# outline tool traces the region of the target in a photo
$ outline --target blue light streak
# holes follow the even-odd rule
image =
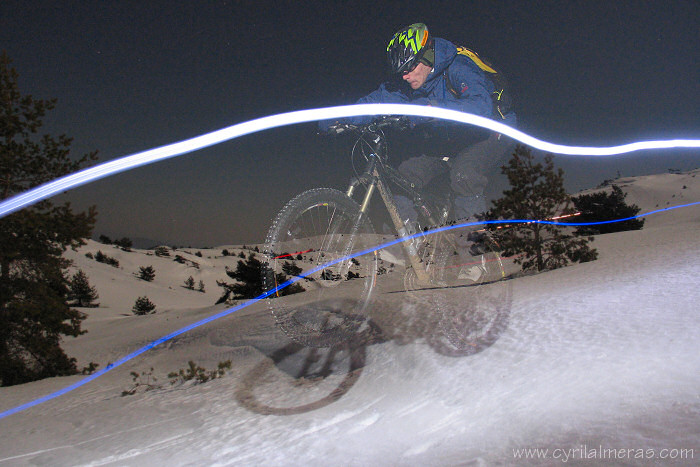
[[[535,220],[499,220],[475,222],[471,222],[442,227],[425,232],[421,232],[385,243],[326,263],[299,275],[281,284],[277,287],[257,297],[189,325],[162,337],[112,363],[107,367],[79,381],[60,390],[16,407],[0,413],[0,419],[7,417],[61,396],[81,387],[138,356],[184,333],[219,319],[251,305],[274,294],[292,284],[314,273],[341,262],[368,254],[417,237],[423,237],[445,231],[474,226],[494,224],[512,224],[535,223],[568,227],[600,225],[627,221],[670,210],[700,205],[700,201],[691,203],[664,208],[621,219],[593,222],[581,223]]]
[[[560,145],[543,141],[496,121],[487,118],[443,108],[402,104],[363,104],[296,111],[261,118],[245,122],[183,141],[122,157],[57,179],[0,202],[0,218],[52,196],[103,178],[155,162],[182,155],[242,136],[265,130],[292,124],[365,115],[407,115],[443,119],[478,126],[503,134],[534,148],[557,154],[585,156],[608,156],[650,149],[685,148],[700,148],[700,140],[682,139],[639,142],[609,147],[588,147]],[[662,209],[624,219],[587,223],[561,223],[552,221],[518,220],[475,222],[448,226],[398,239],[319,266],[280,285],[276,288],[246,302],[199,321],[158,339],[79,381],[61,390],[0,413],[1,419],[58,397],[83,386],[119,366],[177,336],[235,312],[265,298],[315,272],[351,258],[365,255],[407,240],[448,230],[479,225],[496,224],[537,223],[568,226],[595,225],[629,220],[663,211],[700,204],[700,202]]]
[[[684,139],[639,142],[609,147],[588,147],[560,145],[543,141],[491,119],[453,110],[436,107],[401,104],[363,104],[303,110],[274,115],[248,121],[190,139],[116,159],[57,179],[0,202],[0,218],[52,196],[103,178],[144,165],[185,154],[245,135],[282,126],[319,120],[326,120],[365,115],[408,115],[449,120],[486,128],[510,137],[527,145],[548,152],[566,155],[595,156],[608,156],[650,149],[685,148],[700,148],[700,140]]]

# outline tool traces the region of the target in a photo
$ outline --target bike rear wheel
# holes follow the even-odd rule
[[[268,233],[264,252],[266,263],[263,273],[263,283],[266,291],[277,289],[290,275],[299,279],[296,283],[275,292],[267,302],[275,321],[290,339],[303,345],[313,347],[327,347],[348,339],[358,332],[366,321],[368,303],[376,280],[377,256],[375,252],[354,258],[358,252],[374,247],[376,239],[369,219],[360,213],[360,208],[351,198],[337,190],[321,188],[307,191],[292,199],[279,213]]]

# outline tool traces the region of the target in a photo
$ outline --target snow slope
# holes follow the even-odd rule
[[[696,465],[700,456],[700,247],[700,206],[695,206],[652,215],[643,230],[598,236],[594,243],[600,254],[597,261],[512,280],[512,302],[497,340],[469,356],[451,357],[435,342],[436,322],[431,306],[416,307],[400,290],[398,274],[385,276],[371,313],[378,338],[344,346],[334,355],[327,349],[311,350],[292,345],[274,324],[262,302],[179,336],[74,391],[0,421],[0,465],[387,465],[561,465],[595,465],[609,461],[612,465]],[[67,351],[83,365],[92,360],[103,366],[163,335],[227,307],[212,305],[220,293],[214,282],[239,258],[220,256],[220,249],[172,253],[200,263],[200,269],[138,251],[129,253],[92,243],[73,256],[99,291],[101,308],[86,309],[88,334],[65,342]],[[700,200],[697,171],[685,174],[668,174],[618,180],[631,202],[647,211]],[[82,379],[78,375],[0,389],[0,410],[4,411]],[[209,369],[230,358],[233,368],[222,378],[203,384],[169,384],[165,375],[194,361]],[[120,392],[133,386],[130,372],[152,372],[163,388],[122,397]],[[129,313],[136,297],[146,295],[159,307],[156,314],[139,317]],[[83,253],[99,249],[120,261],[121,270],[88,260]],[[152,264],[157,274],[153,284],[138,280],[132,273]],[[205,282],[206,294],[181,288],[188,275]],[[331,375],[321,378],[303,368],[317,369],[327,358],[333,362]],[[457,288],[449,291],[451,300],[469,302],[469,290]],[[518,450],[543,447],[540,459],[525,459]],[[597,449],[616,449],[604,459]]]

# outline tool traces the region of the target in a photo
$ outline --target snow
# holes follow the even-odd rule
[[[335,355],[332,374],[325,378],[295,378],[304,364],[319,366],[328,355],[328,349],[311,350],[292,345],[276,327],[264,303],[258,303],[172,339],[74,391],[0,420],[0,465],[340,465],[559,465],[563,459],[515,459],[514,449],[545,448],[574,456],[569,463],[597,463],[574,457],[585,449],[690,449],[694,458],[674,459],[671,465],[697,465],[700,452],[700,316],[697,309],[700,286],[700,205],[650,215],[643,230],[597,236],[593,246],[599,250],[599,260],[512,280],[512,303],[501,334],[493,344],[465,357],[445,356],[433,338],[438,329],[431,308],[411,307],[400,292],[400,273],[383,275],[370,316],[386,338],[367,344],[347,344]],[[213,305],[221,291],[215,280],[226,279],[225,266],[235,267],[241,247],[227,246],[211,250],[183,249],[161,259],[142,249],[128,252],[92,242],[70,256],[98,289],[100,307],[83,309],[89,316],[84,325],[89,333],[66,341],[64,347],[83,366],[92,361],[104,366],[164,335],[227,308]],[[619,179],[629,203],[637,203],[644,212],[700,200],[700,184],[696,172]],[[83,378],[76,375],[0,389],[0,412],[61,389]],[[189,359],[210,370],[229,358],[234,365],[224,377],[202,384],[169,384],[166,373],[187,367]],[[130,372],[151,372],[163,388],[121,397],[133,384]],[[158,306],[155,314],[135,317],[130,311],[137,297],[145,295]],[[119,269],[85,258],[85,253],[100,251],[119,260]],[[157,271],[151,283],[136,278],[138,267],[150,265]],[[184,289],[185,278],[205,281],[206,293]],[[607,462],[626,465],[652,464],[660,459],[616,459]],[[448,290],[448,299],[469,301],[468,290]],[[175,254],[200,265],[173,262]],[[224,247],[233,255],[221,256]]]

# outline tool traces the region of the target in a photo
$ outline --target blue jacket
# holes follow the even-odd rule
[[[399,84],[390,82],[384,83],[376,90],[363,98],[359,99],[357,103],[408,103],[418,105],[429,105],[471,113],[486,117],[491,117],[493,113],[491,94],[494,90],[494,85],[484,72],[466,56],[458,55],[455,45],[448,41],[440,38],[435,38],[435,62],[434,67],[423,86],[416,90],[411,89],[404,81]],[[458,98],[450,90],[446,81],[446,73],[449,77],[450,81],[462,93]],[[365,123],[373,118],[360,117],[352,123]],[[420,117],[412,117],[411,121],[416,124],[426,121]]]
[[[495,90],[494,84],[484,71],[482,70],[468,57],[457,53],[457,47],[452,43],[442,38],[434,38],[435,46],[435,61],[434,68],[421,88],[413,90],[404,82],[388,82],[381,84],[379,88],[368,95],[358,100],[357,103],[408,103],[418,105],[428,105],[466,112],[489,118],[502,120],[500,116],[496,116],[491,95]],[[362,116],[346,119],[353,124],[360,124],[372,121],[373,116]],[[428,119],[420,117],[409,117],[413,124],[427,123]],[[515,125],[515,116],[512,112],[506,116],[505,124]],[[433,126],[452,126],[455,124],[445,121],[431,121]],[[452,88],[459,92],[459,97],[452,93],[446,79],[452,83]]]

